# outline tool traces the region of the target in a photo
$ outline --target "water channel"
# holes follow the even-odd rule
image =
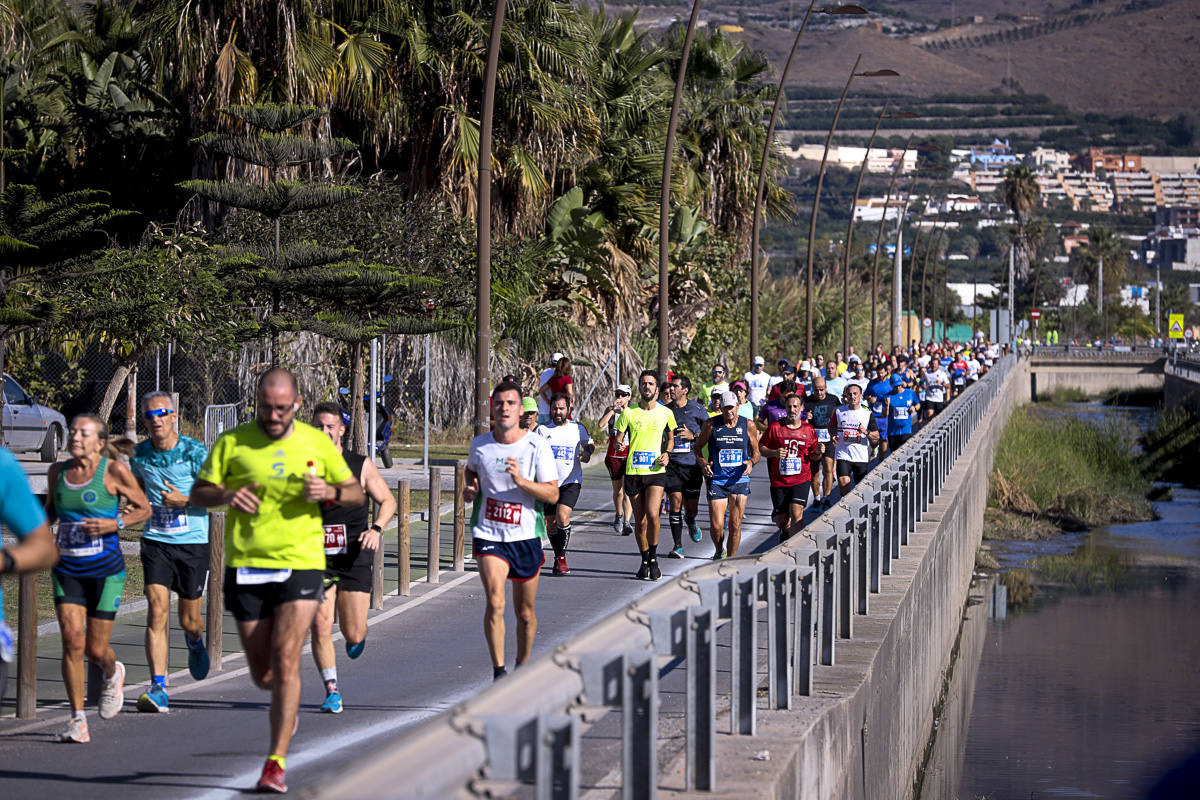
[[[1200,751],[1200,540],[1200,492],[1174,486],[1169,499],[1155,504],[1158,520],[1060,536],[1045,542],[996,542],[992,548],[1007,575],[977,580],[966,612],[956,660],[919,795],[922,800],[1020,800],[1051,798],[1142,798],[1166,772]],[[1191,792],[1171,796],[1200,798],[1200,785],[1191,783]]]

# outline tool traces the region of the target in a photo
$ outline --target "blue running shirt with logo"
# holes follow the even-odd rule
[[[209,542],[207,512],[202,508],[166,506],[162,504],[162,492],[167,489],[165,484],[169,483],[183,495],[189,495],[196,478],[209,453],[202,443],[190,437],[181,435],[175,447],[169,450],[158,450],[149,438],[137,444],[130,462],[131,470],[142,483],[152,508],[151,518],[145,524],[143,538],[170,544],[205,544]]]

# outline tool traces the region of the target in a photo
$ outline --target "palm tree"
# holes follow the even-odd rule
[[[1041,192],[1035,174],[1030,168],[1024,165],[1015,165],[1007,170],[1002,186],[1002,192],[1005,202],[1016,217],[1017,229],[1014,244],[1015,267],[1018,281],[1024,282],[1028,280],[1031,261],[1031,248],[1027,228]]]

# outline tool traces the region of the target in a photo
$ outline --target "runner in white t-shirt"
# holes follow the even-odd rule
[[[934,362],[934,368],[924,372],[925,394],[925,400],[922,405],[926,410],[926,418],[930,419],[944,409],[946,401],[946,393],[949,389],[949,375],[938,363]]]
[[[568,420],[569,406],[569,396],[560,393],[552,396],[550,406],[551,423],[539,427],[536,432],[550,443],[556,464],[559,488],[559,497],[556,503],[546,505],[545,509],[548,537],[555,553],[553,575],[565,575],[570,573],[566,558],[566,552],[571,532],[571,515],[580,495],[582,478],[582,463],[587,463],[595,449],[594,441],[583,424]]]
[[[836,462],[836,470],[841,496],[845,496],[855,484],[863,479],[869,471],[871,446],[879,442],[878,427],[870,408],[862,403],[862,390],[855,384],[849,384],[845,391],[846,404],[838,407],[830,424],[830,432],[833,437]]]
[[[484,632],[493,665],[495,679],[505,675],[505,579],[513,580],[513,598],[517,619],[517,665],[528,661],[537,627],[535,608],[539,574],[544,558],[540,537],[546,532],[541,503],[556,503],[559,497],[558,472],[549,441],[518,426],[523,404],[519,385],[502,381],[493,391],[494,430],[474,438],[470,446],[463,497],[465,502],[474,503],[471,520],[473,549],[486,598]]]
[[[756,418],[762,406],[766,403],[767,395],[770,385],[771,377],[765,370],[764,366],[765,362],[762,356],[755,356],[752,370],[745,373],[743,377],[748,387],[748,399],[753,407],[754,415]]]

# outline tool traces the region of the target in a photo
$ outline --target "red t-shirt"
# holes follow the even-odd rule
[[[782,421],[773,422],[760,440],[760,447],[782,450],[779,458],[767,458],[771,486],[795,486],[811,480],[811,463],[818,457],[819,445],[814,427],[807,422],[802,422],[798,428],[790,428]]]
[[[549,386],[551,395],[558,393],[567,394],[567,387],[574,382],[571,376],[557,376],[549,379],[547,385]]]

